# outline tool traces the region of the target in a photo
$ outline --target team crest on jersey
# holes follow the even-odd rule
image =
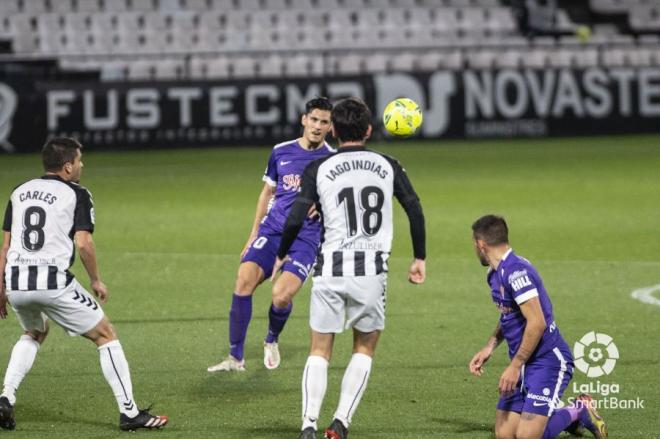
[[[515,291],[518,291],[525,287],[530,286],[531,282],[528,276],[527,269],[515,271],[509,275],[508,280],[509,283]]]
[[[283,189],[289,191],[297,191],[300,187],[301,183],[301,179],[300,175],[296,174],[288,174],[282,177]]]

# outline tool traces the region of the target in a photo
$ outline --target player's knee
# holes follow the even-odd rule
[[[288,306],[292,301],[293,296],[295,293],[286,285],[282,285],[277,282],[273,288],[272,295],[272,301],[275,306],[279,308],[284,308]]]
[[[520,439],[518,438],[517,438],[515,430],[510,427],[511,426],[504,424],[506,425],[496,425],[495,430],[495,435],[496,439]]]
[[[239,272],[237,276],[235,288],[235,294],[242,296],[247,296],[252,295],[254,291],[260,282],[259,276],[254,274],[250,271],[239,269]]]
[[[48,334],[49,330],[49,328],[47,324],[46,323],[45,329],[43,332],[39,331],[26,331],[26,334],[39,343],[40,345],[43,344]]]

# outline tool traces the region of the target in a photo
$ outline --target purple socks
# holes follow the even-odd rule
[[[272,304],[269,310],[269,324],[268,333],[265,339],[265,343],[272,343],[277,342],[279,335],[282,331],[292,311],[292,302],[289,305],[283,308],[279,308]]]
[[[573,422],[577,419],[578,409],[571,407],[567,407],[555,411],[548,421],[543,435],[543,439],[554,439]]]
[[[252,315],[252,295],[240,296],[234,293],[231,307],[229,315],[229,328],[230,350],[230,354],[238,360],[242,360],[244,355],[244,347],[247,331]]]

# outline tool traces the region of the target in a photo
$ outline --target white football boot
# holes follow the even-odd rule
[[[234,371],[241,372],[245,371],[245,360],[238,360],[230,354],[227,358],[218,364],[208,367],[207,370],[209,372]]]
[[[264,343],[264,366],[270,370],[278,368],[280,364],[280,355],[277,342],[272,343]]]

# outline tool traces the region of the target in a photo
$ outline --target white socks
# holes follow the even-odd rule
[[[32,367],[38,351],[41,345],[29,335],[22,335],[14,346],[11,355],[4,379],[4,387],[2,395],[8,398],[11,405],[14,405],[16,401],[15,393],[23,380]]]
[[[303,423],[302,430],[312,426],[317,431],[317,422],[327,386],[327,378],[328,362],[325,358],[318,356],[309,356],[306,363],[303,375],[302,384],[302,411]]]
[[[129,368],[121,345],[118,340],[114,340],[99,347],[100,361],[103,373],[115,396],[120,412],[132,418],[139,414],[137,406],[133,401],[132,386]]]
[[[354,353],[345,372],[342,382],[340,399],[334,418],[340,420],[347,429],[354,413],[366,388],[372,364],[372,358],[367,355],[359,353]]]

